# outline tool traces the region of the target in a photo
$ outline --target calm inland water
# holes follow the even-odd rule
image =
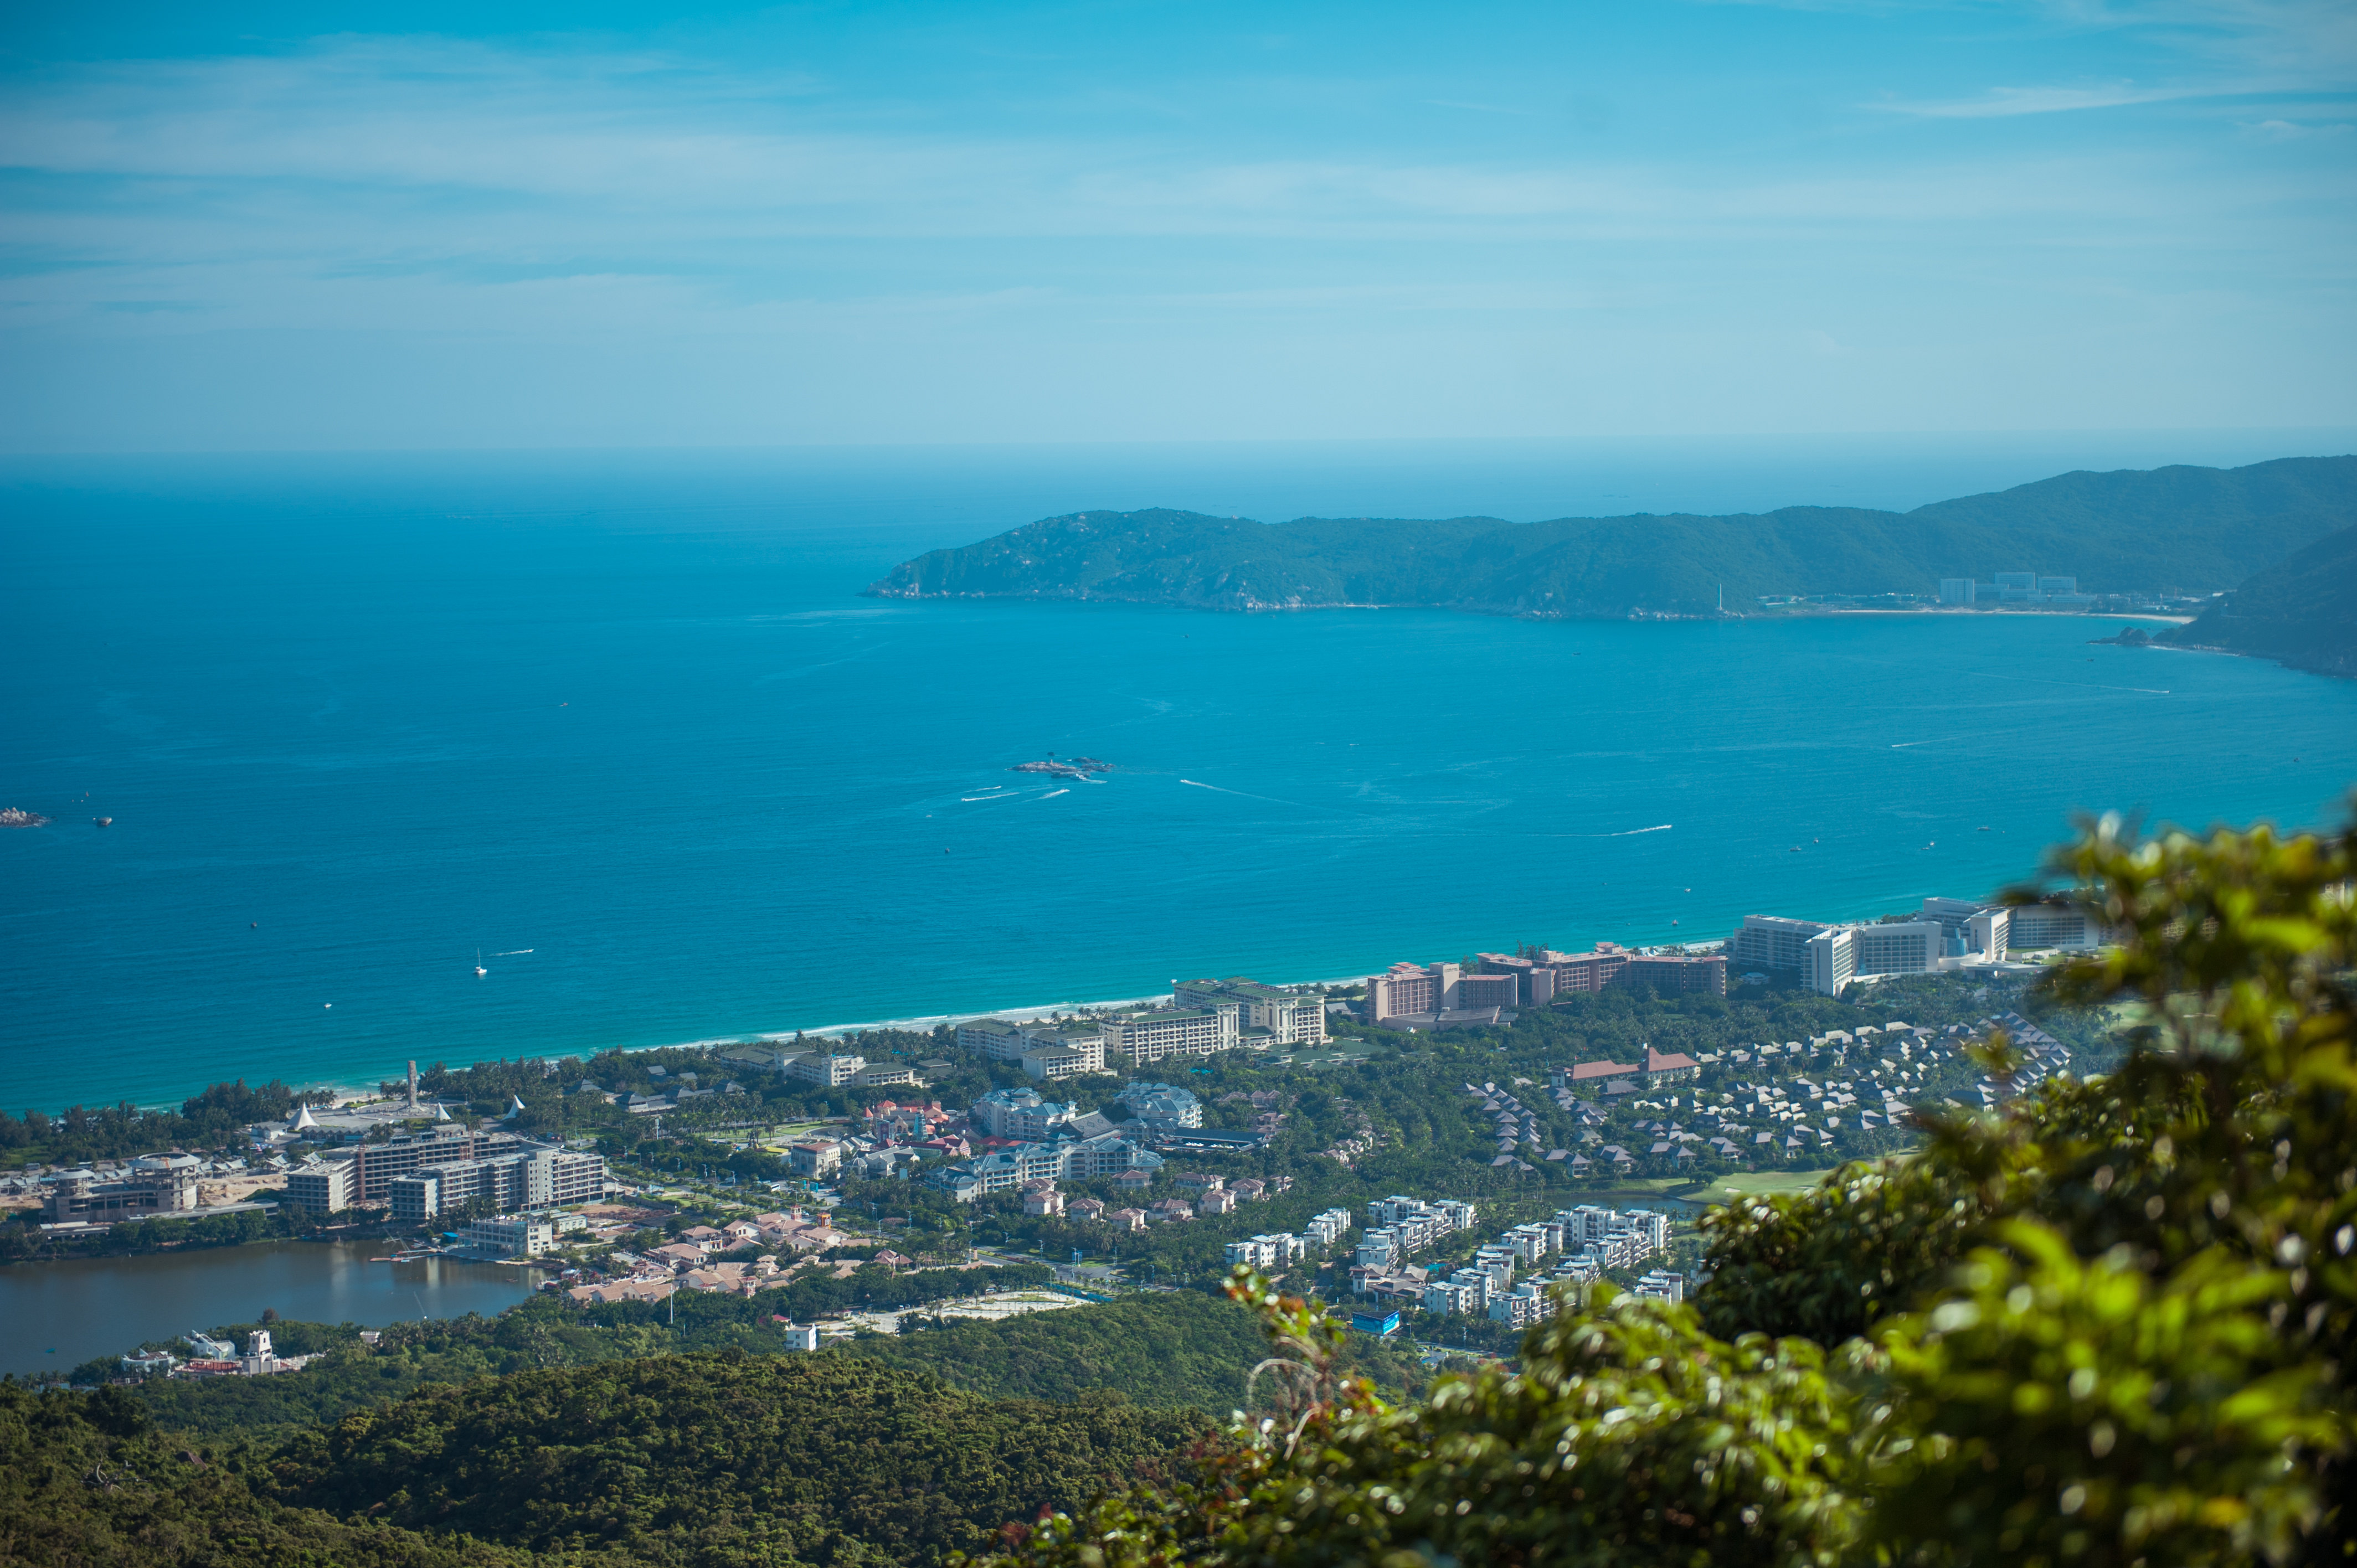
[[[63,1372],[96,1356],[126,1352],[144,1342],[227,1324],[254,1322],[267,1307],[287,1319],[377,1326],[416,1316],[456,1317],[472,1311],[490,1316],[527,1297],[544,1274],[534,1269],[441,1258],[402,1263],[371,1262],[393,1251],[388,1243],[283,1241],[124,1257],[16,1264],[0,1270],[0,1373]]]

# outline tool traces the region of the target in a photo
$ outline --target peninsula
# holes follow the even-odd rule
[[[1043,520],[966,547],[932,552],[902,564],[866,591],[870,596],[1060,598],[1240,611],[1363,607],[1421,607],[1542,618],[1707,617],[1755,613],[1814,598],[1933,604],[1950,584],[1967,604],[2001,597],[1988,584],[1999,574],[2019,574],[2041,602],[2045,583],[2063,583],[2058,602],[2114,609],[2113,596],[2206,597],[2285,562],[2357,520],[2357,456],[2287,458],[2229,470],[2179,466],[2147,471],[2073,472],[1998,492],[1940,501],[1907,512],[1806,506],[1731,516],[1658,515],[1561,519],[1519,525],[1486,516],[1437,520],[1304,518],[1275,524],[1171,510],[1078,512]]]

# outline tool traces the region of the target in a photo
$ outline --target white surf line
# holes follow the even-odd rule
[[[2040,678],[1966,672],[1974,678],[1996,679],[2073,688],[2122,692],[2143,694],[2173,694],[2169,689],[2137,688],[2086,682],[2066,682]]]

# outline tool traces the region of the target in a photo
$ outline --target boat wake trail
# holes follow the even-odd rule
[[[964,803],[1004,800],[1017,798],[1019,792],[1009,792],[1002,794],[991,794],[974,797],[961,797],[961,801]]]
[[[1062,788],[1049,792],[1039,798],[1043,800],[1070,793],[1069,788]]]
[[[1604,837],[1632,836],[1672,830],[1674,824],[1661,824],[1653,826],[1598,835]]]
[[[491,956],[516,956],[533,954],[536,950],[512,950],[507,952],[496,953]]]
[[[1181,778],[1178,781],[1182,784],[1253,800],[1302,809],[1296,803],[1232,789],[1222,787]]]

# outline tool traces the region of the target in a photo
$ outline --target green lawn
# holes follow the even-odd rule
[[[1813,1187],[1832,1173],[1829,1168],[1821,1170],[1760,1172],[1732,1175],[1718,1179],[1692,1195],[1696,1200],[1710,1201],[1738,1195],[1792,1193]]]

